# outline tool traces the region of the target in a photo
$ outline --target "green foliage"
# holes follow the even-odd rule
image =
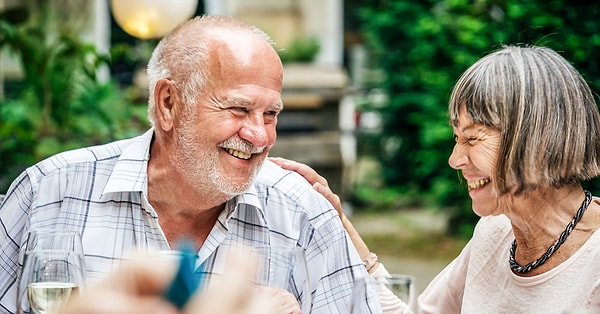
[[[4,193],[12,179],[27,166],[33,163],[63,150],[103,143],[113,139],[126,137],[137,133],[149,125],[145,121],[145,106],[134,106],[127,100],[123,91],[113,82],[102,83],[97,80],[96,75],[97,70],[108,62],[108,57],[98,54],[93,45],[87,44],[78,38],[76,31],[65,26],[55,27],[60,22],[53,18],[49,7],[30,12],[24,6],[0,13],[0,27],[3,31],[0,40],[0,48],[6,49],[19,59],[23,75],[23,80],[10,86],[14,87],[0,103],[0,193]]]
[[[386,73],[379,86],[390,95],[388,104],[380,110],[385,118],[380,157],[386,186],[402,191],[410,191],[415,198],[432,197],[440,207],[453,212],[451,231],[470,235],[473,225],[477,218],[472,212],[464,183],[457,179],[457,173],[448,166],[447,160],[453,146],[452,133],[447,120],[447,102],[454,83],[460,74],[477,59],[505,44],[535,44],[548,46],[560,52],[582,72],[596,92],[600,84],[600,3],[576,1],[570,3],[556,0],[526,0],[522,1],[488,0],[471,1],[461,0],[385,1],[373,1],[360,11],[364,35],[374,54],[376,67]],[[590,181],[590,187],[600,191],[600,185]]]
[[[283,63],[300,62],[312,62],[318,53],[320,49],[320,45],[318,39],[313,37],[297,37],[291,42],[287,48],[278,51],[280,57]]]

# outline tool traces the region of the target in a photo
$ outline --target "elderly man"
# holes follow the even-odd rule
[[[73,229],[81,232],[85,255],[88,281],[94,282],[113,272],[133,249],[171,250],[181,238],[191,240],[198,253],[198,271],[209,274],[217,273],[221,255],[219,248],[234,245],[260,246],[279,245],[304,248],[309,272],[310,291],[295,291],[298,301],[311,300],[312,313],[348,313],[351,306],[360,313],[380,313],[375,294],[370,285],[362,295],[354,296],[356,278],[369,278],[360,259],[350,242],[332,206],[298,175],[282,169],[265,159],[276,138],[277,115],[283,108],[281,97],[283,69],[281,62],[267,35],[255,27],[232,18],[205,16],[185,22],[160,41],[148,65],[149,91],[149,117],[153,127],[144,134],[135,138],[58,154],[25,170],[12,184],[0,209],[0,243],[3,253],[0,257],[0,310],[15,313],[17,274],[23,259],[23,246],[28,231],[41,228]]]

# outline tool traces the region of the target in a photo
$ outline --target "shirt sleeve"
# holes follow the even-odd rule
[[[467,268],[470,252],[470,243],[467,243],[460,254],[433,279],[422,294],[418,297],[418,306],[420,313],[461,313],[462,301],[464,292],[466,279]]]
[[[28,217],[29,211],[33,197],[33,192],[28,174],[23,173],[13,182],[6,195],[4,200],[0,205],[0,312],[6,313],[16,313],[15,309],[17,294],[17,281],[20,261],[19,256],[24,231],[28,222]]]
[[[368,274],[334,210],[331,208],[330,218],[315,230],[315,234],[311,238],[311,243],[307,252],[307,261],[311,279],[319,281],[313,294],[313,304],[311,314],[350,313],[350,308],[359,313],[382,313],[377,297],[375,282]],[[359,288],[355,285],[366,285]],[[357,280],[362,277],[366,280]]]

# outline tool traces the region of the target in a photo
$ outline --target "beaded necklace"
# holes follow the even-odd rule
[[[523,266],[519,265],[515,260],[515,254],[517,246],[516,239],[512,242],[510,250],[509,263],[512,270],[518,273],[526,273],[541,265],[546,262],[549,257],[562,245],[568,236],[569,236],[576,225],[581,219],[585,211],[591,202],[592,198],[592,194],[586,190],[585,192],[585,198],[577,212],[555,243],[551,246],[548,249],[541,257],[534,261]]]

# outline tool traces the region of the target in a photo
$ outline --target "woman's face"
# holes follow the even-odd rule
[[[449,158],[449,165],[453,168],[461,171],[463,176],[467,182],[469,194],[472,200],[472,207],[474,212],[480,216],[499,214],[498,209],[498,194],[493,184],[491,184],[494,179],[494,171],[498,157],[500,141],[500,131],[473,122],[469,117],[464,106],[462,106],[459,118],[458,125],[453,127],[456,142],[453,151]]]

